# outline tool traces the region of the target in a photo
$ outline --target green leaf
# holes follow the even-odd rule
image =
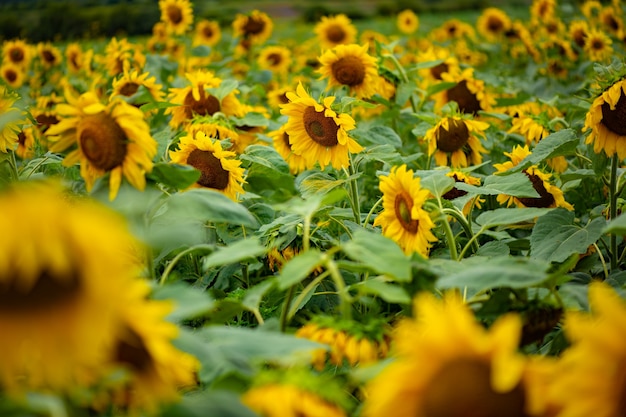
[[[419,71],[417,70],[432,68],[443,63],[445,61],[441,60],[433,60],[431,61],[424,61],[410,66],[407,71],[408,72]]]
[[[410,304],[411,298],[405,289],[397,285],[385,281],[384,279],[374,278],[352,285],[351,288],[370,294],[377,296],[389,303],[406,304]]]
[[[537,198],[539,195],[528,178],[525,173],[518,172],[508,175],[492,175],[485,178],[481,187],[475,186],[461,182],[456,183],[455,187],[460,190],[483,195],[498,195],[502,194],[517,197],[528,197]]]
[[[247,112],[244,117],[240,118],[235,117],[231,117],[231,121],[232,120],[236,126],[261,127],[266,127],[269,125],[269,121],[266,116],[261,113],[255,112]],[[260,147],[266,147],[265,145]],[[259,145],[253,145],[256,146],[261,146]],[[246,151],[248,150],[246,147]]]
[[[214,308],[215,302],[205,291],[201,291],[190,286],[182,282],[178,281],[167,285],[154,287],[152,293],[152,298],[158,300],[170,300],[174,302],[175,307],[173,311],[168,315],[168,319],[174,322],[180,322],[187,319],[198,317],[208,312]]]
[[[565,129],[554,133],[553,133],[543,139],[533,148],[532,153],[525,158],[517,165],[509,170],[509,172],[518,172],[531,166],[536,165],[546,160],[557,156],[570,155],[574,153],[580,141],[577,135],[573,129]]]
[[[187,220],[193,220],[205,222],[227,223],[252,227],[258,226],[256,219],[252,215],[245,207],[219,192],[211,189],[197,188],[171,195],[166,202],[167,211],[160,217],[173,218],[183,218]]]
[[[204,417],[209,416],[232,417],[257,417],[258,415],[241,402],[241,395],[235,391],[225,390],[203,390],[202,392],[183,396],[180,401],[166,406],[159,412],[159,416],[164,417]]]
[[[377,273],[386,275],[399,282],[407,282],[411,280],[411,267],[410,260],[394,241],[382,235],[362,229],[357,229],[354,233],[352,239],[342,244],[342,249],[350,258],[367,266]]]
[[[518,223],[531,221],[555,209],[549,208],[501,208],[481,213],[476,219],[476,223],[480,225],[484,228],[489,228],[499,226],[510,225]]]
[[[382,125],[375,125],[366,130],[357,128],[355,131],[351,132],[353,137],[357,139],[360,144],[365,146],[376,145],[390,145],[396,148],[402,147],[402,140],[398,134],[390,127]]]
[[[488,257],[497,256],[507,256],[510,254],[510,250],[509,246],[505,243],[498,240],[490,241],[479,247],[478,251],[476,252],[476,256],[484,256]]]
[[[455,82],[442,82],[435,84],[431,85],[428,87],[426,96],[429,97],[440,92],[447,90],[457,85],[459,83]]]
[[[410,81],[406,82],[403,81],[398,84],[396,91],[395,98],[395,103],[400,106],[403,106],[410,98],[414,91],[415,92],[417,87],[414,81]]]
[[[613,234],[618,236],[622,236],[626,235],[626,213],[623,213],[608,222],[603,230],[603,233]]]
[[[257,237],[250,238],[239,240],[227,246],[223,247],[204,257],[202,265],[204,273],[213,267],[236,263],[250,258],[254,258],[265,254],[267,250],[264,245],[261,244]]]
[[[322,264],[325,255],[316,249],[310,249],[290,259],[283,267],[277,278],[279,290],[284,290],[300,282],[310,275],[310,273]]]
[[[464,259],[456,265],[451,265],[456,271],[445,275],[437,281],[437,288],[467,288],[476,293],[496,288],[526,288],[539,285],[549,278],[547,271],[548,265],[543,261],[519,257],[505,256],[488,258],[476,256]]]
[[[267,291],[275,285],[275,281],[269,279],[262,282],[247,290],[242,301],[242,305],[251,311],[258,310],[263,297]]]
[[[448,176],[443,173],[435,172],[421,179],[421,185],[425,188],[429,190],[436,198],[441,198],[444,194],[450,190],[455,186],[455,182],[454,178]]]
[[[189,165],[182,165],[171,163],[156,163],[148,177],[167,186],[181,190],[185,189],[196,182],[201,177],[201,172],[195,168]]]
[[[237,80],[231,79],[223,79],[218,88],[206,88],[206,90],[214,96],[221,101],[229,94],[233,92],[237,88],[239,84]]]
[[[600,217],[594,219],[583,227],[574,224],[574,213],[561,208],[558,208],[538,219],[533,229],[530,240],[531,248],[531,258],[546,260],[552,262],[563,262],[573,254],[577,253],[580,254],[587,252],[589,246],[596,242],[601,236],[606,225],[606,220]]]

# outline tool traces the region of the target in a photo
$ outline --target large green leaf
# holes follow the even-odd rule
[[[155,181],[180,190],[185,189],[196,182],[200,178],[201,172],[190,165],[182,165],[170,163],[158,163],[154,165],[152,172],[147,176],[150,178],[155,180]]]
[[[476,223],[482,226],[484,229],[499,226],[510,225],[523,222],[527,222],[535,219],[548,213],[555,209],[549,208],[501,208],[481,213],[476,219]]]
[[[476,257],[464,259],[454,265],[449,265],[451,261],[444,263],[453,268],[451,272],[443,275],[435,284],[440,288],[469,288],[472,292],[476,293],[495,288],[523,288],[540,285],[550,277],[547,272],[548,264],[543,261],[527,258],[507,256],[485,257]]]
[[[304,279],[314,270],[321,265],[324,259],[324,254],[316,249],[310,249],[290,259],[283,267],[280,273],[277,277],[278,285],[279,289],[284,290],[300,282]]]
[[[608,233],[617,235],[622,236],[626,235],[626,213],[624,213],[609,221],[605,228],[603,230],[604,233]]]
[[[223,194],[211,189],[199,188],[171,195],[166,203],[167,211],[160,216],[167,216],[168,219],[172,218],[175,224],[175,217],[204,222],[227,223],[252,227],[256,227],[258,225],[254,216],[243,206],[235,202]]]
[[[546,160],[557,156],[570,155],[574,153],[580,141],[576,133],[573,129],[565,129],[554,133],[553,133],[543,139],[533,148],[532,153],[525,158],[517,165],[509,170],[511,172],[518,172],[531,166],[536,165]]]
[[[260,243],[259,239],[255,237],[250,237],[252,238],[243,239],[221,248],[203,258],[203,262],[202,266],[204,271],[208,270],[215,267],[238,262],[265,254],[267,250],[265,246]]]
[[[436,172],[421,179],[421,186],[429,190],[436,198],[440,198],[447,192],[452,189],[455,185],[455,180],[441,172]]]
[[[180,322],[186,319],[191,319],[202,315],[210,311],[215,306],[215,301],[207,292],[199,290],[181,282],[175,282],[167,285],[155,287],[152,293],[152,298],[159,300],[171,300],[174,304],[174,310],[168,315],[168,319],[175,322]]]
[[[163,410],[159,412],[159,416],[164,417],[204,417],[209,416],[232,417],[258,417],[258,415],[241,402],[241,395],[235,391],[225,390],[205,390],[199,393],[183,396],[181,400],[171,405],[165,406]]]
[[[393,283],[384,280],[377,277],[352,285],[351,288],[366,293],[375,295],[387,302],[399,304],[410,304],[411,298],[405,289]]]
[[[457,182],[455,186],[457,189],[466,191],[472,193],[486,195],[498,195],[502,194],[517,197],[528,197],[537,198],[539,196],[528,177],[523,173],[519,172],[508,175],[492,175],[485,178],[481,187],[479,187],[461,182]]]
[[[600,238],[607,221],[603,218],[596,218],[583,227],[574,224],[575,214],[562,208],[554,210],[538,219],[533,229],[530,240],[531,248],[531,258],[546,260],[552,262],[563,262],[573,254],[577,253],[581,254],[586,252],[589,246],[596,242]]]
[[[395,242],[388,238],[377,233],[358,228],[353,234],[353,238],[342,245],[343,251],[352,259],[368,267],[377,273],[386,275],[400,282],[408,282],[411,278],[411,268],[410,259],[406,256]]]

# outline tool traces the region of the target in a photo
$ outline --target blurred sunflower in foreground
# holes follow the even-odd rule
[[[414,318],[401,321],[393,335],[392,347],[395,359],[378,374],[366,388],[366,396],[362,416],[375,417],[393,415],[400,417],[464,416],[468,414],[493,417],[500,416],[529,416],[529,410],[539,408],[534,404],[535,396],[532,387],[536,382],[530,380],[525,357],[517,352],[521,328],[520,316],[508,315],[500,318],[487,330],[477,321],[471,311],[456,293],[447,293],[442,300],[429,293],[421,293],[414,301]]]
[[[0,114],[2,115],[3,123],[0,127],[0,152],[6,153],[14,148],[18,141],[19,140],[18,135],[21,130],[21,126],[26,123],[25,113],[14,105],[18,99],[17,95],[13,93],[4,86],[0,86]]]

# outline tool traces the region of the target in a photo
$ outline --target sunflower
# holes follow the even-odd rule
[[[285,124],[278,129],[278,130],[270,132],[268,136],[272,139],[274,148],[288,164],[292,174],[297,174],[304,171],[306,168],[306,160],[303,156],[295,154],[292,150],[289,137],[285,130]]]
[[[397,14],[396,24],[398,28],[403,34],[407,35],[411,34],[418,30],[419,24],[419,19],[417,15],[411,9],[407,9]]]
[[[267,14],[258,10],[254,10],[248,14],[237,14],[232,24],[234,36],[240,38],[251,44],[262,44],[271,36],[273,29],[273,21]]]
[[[454,168],[466,167],[472,165],[476,165],[482,163],[482,154],[487,152],[481,144],[481,139],[484,139],[484,132],[490,125],[486,123],[459,116],[443,117],[434,127],[433,127],[426,132],[423,140],[428,141],[428,152],[429,156],[434,155],[437,165],[442,166],[450,166]]]
[[[286,97],[288,92],[294,93],[294,89],[290,86],[284,85],[273,85],[267,93],[267,100],[270,108],[274,111],[279,111],[281,105],[287,104],[290,100]]]
[[[150,134],[150,129],[141,111],[119,98],[111,99],[106,105],[101,103],[93,92],[88,92],[77,97],[67,96],[68,104],[58,104],[57,109],[61,121],[49,127],[45,134],[52,143],[49,150],[60,153],[74,144],[78,147],[65,156],[63,164],[68,167],[80,162],[81,177],[85,180],[87,191],[91,190],[96,179],[110,172],[109,185],[109,197],[112,201],[117,195],[123,176],[137,189],[144,190],[146,183],[145,174],[151,171],[153,165],[152,158],[156,155],[157,144]]]
[[[610,5],[602,8],[598,17],[600,24],[612,34],[616,36],[622,36],[624,28],[624,23],[621,16],[621,5],[618,9]]]
[[[0,246],[3,256],[0,262],[0,325],[4,340],[0,347],[0,385],[9,391],[18,393],[27,389],[49,389],[56,392],[73,390],[91,374],[91,369],[100,369],[112,339],[121,304],[119,295],[124,293],[128,285],[139,276],[140,270],[129,251],[140,244],[130,235],[126,225],[118,215],[88,200],[72,200],[55,184],[43,183],[22,185],[0,194],[0,211],[9,219],[28,218],[26,222],[5,222]]]
[[[295,332],[296,336],[324,344],[329,346],[329,349],[321,348],[313,351],[313,364],[316,369],[322,371],[328,362],[333,366],[343,366],[345,361],[350,366],[371,364],[385,358],[389,350],[390,337],[388,328],[385,322],[373,319],[366,324],[353,321],[338,321],[336,317],[317,316]]]
[[[117,378],[112,378],[114,382],[96,397],[96,408],[101,405],[107,406],[111,403],[132,413],[140,411],[154,413],[161,404],[174,402],[179,399],[180,388],[196,385],[195,374],[198,368],[197,360],[190,355],[180,351],[172,345],[172,341],[178,336],[179,330],[177,326],[165,319],[172,309],[171,303],[167,301],[148,299],[150,288],[146,281],[137,281],[128,287],[121,297],[125,301],[120,313],[120,319],[117,325],[107,364],[111,373],[121,370],[125,371],[121,381]]]
[[[4,86],[0,85],[0,114],[3,120],[0,126],[0,152],[7,153],[8,151],[13,149],[18,142],[18,135],[21,130],[21,126],[27,123],[24,112],[15,106],[18,97]]]
[[[626,331],[626,303],[607,283],[594,282],[589,287],[589,298],[591,313],[573,312],[566,313],[564,329],[566,335],[573,343],[563,354],[559,363],[555,378],[548,388],[548,397],[560,410],[559,416],[581,417],[591,415],[602,417],[622,416],[625,410],[624,397],[626,390],[626,346],[622,336]]]
[[[193,23],[193,11],[192,6],[189,0],[159,0],[159,8],[161,12],[160,21],[164,23],[166,32],[170,34],[179,35],[184,35]]]
[[[32,58],[32,47],[23,40],[15,39],[17,40],[7,40],[2,43],[2,62],[9,62],[22,68],[28,68]]]
[[[355,122],[349,114],[338,114],[330,107],[335,100],[334,96],[326,97],[321,104],[308,95],[303,86],[299,84],[295,93],[286,93],[290,102],[281,106],[281,114],[290,116],[285,126],[285,130],[289,137],[292,150],[295,154],[305,157],[307,168],[313,168],[317,162],[323,170],[329,164],[337,169],[349,167],[349,153],[359,153],[364,149],[354,140],[348,136],[348,131],[355,129]]]
[[[441,73],[442,80],[446,82],[454,82],[457,84],[435,96],[436,105],[439,109],[448,102],[453,101],[457,103],[460,111],[466,114],[477,114],[480,110],[489,111],[495,102],[494,98],[485,90],[485,85],[484,81],[474,78],[473,73],[473,68],[467,68],[462,71]]]
[[[18,134],[18,145],[15,151],[15,153],[19,158],[24,159],[29,159],[34,157],[35,153],[35,137],[34,128],[31,126],[22,129]]]
[[[49,95],[42,95],[37,98],[35,106],[31,108],[31,114],[37,123],[38,130],[43,133],[52,125],[57,124],[59,120],[58,114],[56,108],[57,105],[63,102],[63,97],[59,96],[54,92]]]
[[[530,8],[531,18],[531,22],[535,25],[539,25],[547,19],[551,18],[555,15],[556,5],[557,7],[556,0],[533,0],[532,4]]]
[[[584,48],[585,43],[587,37],[590,30],[589,24],[584,20],[572,20],[569,25],[569,35],[572,41],[580,48]]]
[[[420,179],[413,177],[413,170],[406,170],[406,165],[392,167],[389,176],[381,176],[379,187],[383,194],[383,210],[374,221],[374,226],[382,226],[382,234],[398,243],[405,253],[410,254],[417,252],[427,258],[432,243],[438,240],[432,233],[431,229],[435,226],[428,212],[423,209],[423,205],[430,195],[429,191],[421,188]]]
[[[589,59],[594,62],[605,62],[611,59],[613,53],[612,40],[602,30],[590,29],[585,40],[583,48]]]
[[[473,39],[475,36],[475,30],[471,25],[456,18],[452,18],[447,20],[440,26],[432,30],[430,35],[436,42],[444,43],[451,40],[466,39]]]
[[[175,88],[170,88],[170,93],[168,99],[169,102],[178,106],[166,108],[165,114],[173,114],[169,124],[174,128],[190,123],[195,116],[211,116],[220,111],[227,116],[243,116],[243,109],[242,105],[237,98],[238,90],[235,89],[220,99],[210,90],[219,88],[223,81],[214,75],[211,71],[203,70],[198,70],[194,72],[186,74],[186,80],[189,85],[185,87]]]
[[[283,46],[266,46],[260,52],[257,61],[258,64],[261,69],[265,69],[284,76],[288,73],[292,63],[292,57],[291,50]]]
[[[354,44],[349,45],[338,45],[324,52],[319,59],[321,66],[317,71],[321,76],[322,79],[328,79],[327,89],[337,86],[347,86],[349,92],[359,98],[369,98],[379,91],[379,78],[376,59],[368,54],[368,48],[366,44],[361,46]]]
[[[146,58],[139,44],[133,44],[124,38],[118,40],[114,36],[109,42],[105,48],[105,54],[100,57],[107,69],[109,76],[114,77],[124,73],[133,69],[142,70],[145,64]]]
[[[223,150],[220,141],[207,136],[204,132],[200,131],[193,136],[187,135],[182,137],[178,145],[179,149],[174,151],[170,151],[171,162],[193,166],[201,172],[201,176],[192,187],[202,187],[214,189],[223,193],[236,202],[239,195],[245,194],[242,186],[244,182],[244,169],[240,167],[241,161],[237,160],[234,152]]]
[[[185,126],[185,132],[192,137],[196,136],[197,132],[202,132],[208,137],[222,141],[227,140],[231,142],[231,145],[239,140],[239,134],[230,123],[226,122],[221,119],[217,119],[206,117],[199,117],[194,119],[192,123]]]
[[[144,101],[136,102],[138,98],[134,97],[141,87],[146,90],[153,101],[160,102],[164,100],[165,93],[162,90],[162,86],[156,82],[156,79],[153,75],[151,78],[149,73],[145,72],[142,73],[136,70],[130,71],[132,72],[126,71],[120,76],[113,80],[111,98],[118,96],[125,97],[127,101],[137,107],[140,107],[147,102]]]
[[[474,177],[468,173],[457,169],[446,172],[446,176],[453,178],[456,183],[463,183],[476,186],[480,186],[481,181],[480,178]],[[467,191],[461,190],[455,187],[454,187],[442,195],[442,198],[450,201],[454,201],[458,199],[462,199],[468,194]],[[481,208],[481,205],[485,200],[481,198],[472,198],[463,205],[462,212],[467,216],[474,205],[477,208]]]
[[[193,46],[206,45],[211,47],[216,45],[220,41],[221,37],[221,30],[218,22],[213,20],[202,19],[196,23],[193,41]]]
[[[496,41],[504,36],[511,26],[511,20],[505,11],[495,7],[488,7],[483,10],[477,20],[476,27],[480,34],[490,41]]]
[[[503,315],[487,330],[477,321],[471,311],[455,293],[447,293],[441,301],[429,293],[420,293],[414,301],[414,318],[402,320],[397,327],[392,343],[398,356],[372,380],[366,389],[368,395],[364,403],[362,416],[367,417],[380,417],[392,414],[399,417],[450,416],[476,415],[481,416],[528,416],[528,409],[535,409],[533,391],[529,390],[525,357],[516,352],[520,336],[522,323],[518,315]]]
[[[536,165],[527,168],[522,171],[528,178],[539,195],[539,197],[515,197],[502,194],[497,196],[497,201],[508,206],[514,204],[518,207],[531,207],[546,208],[561,207],[569,210],[573,210],[573,206],[565,201],[562,190],[550,182],[552,174],[542,172]],[[498,172],[504,172],[513,167],[518,165],[522,160],[531,154],[526,144],[524,147],[518,145],[513,149],[511,153],[503,153],[511,159],[501,164],[493,164]]]
[[[580,10],[587,19],[592,21],[596,19],[599,15],[603,7],[601,2],[597,0],[587,0],[580,6]]]
[[[332,417],[347,417],[346,410],[352,405],[345,392],[335,379],[321,374],[314,374],[310,371],[296,367],[286,370],[264,370],[256,376],[252,386],[241,398],[242,402],[262,417],[282,417],[286,416],[317,417],[325,416]]]
[[[62,56],[60,50],[49,42],[41,42],[36,45],[39,58],[41,63],[43,64],[44,68],[48,69],[59,66],[62,62]]]
[[[329,49],[342,44],[352,44],[356,41],[357,31],[356,27],[352,24],[351,20],[344,14],[340,14],[333,16],[323,16],[319,22],[315,25],[314,29],[317,39],[322,50]]]
[[[622,115],[626,110],[626,80],[622,79],[613,84],[596,97],[586,115],[583,132],[592,129],[586,140],[587,145],[593,143],[595,153],[605,152],[609,157],[617,154],[620,160],[626,159],[626,128],[624,127]]]
[[[1,77],[7,85],[14,89],[21,87],[24,83],[26,75],[23,69],[13,64],[6,62],[8,63],[3,63],[0,67],[0,75]]]
[[[442,74],[450,72],[459,72],[460,70],[458,59],[452,55],[451,51],[447,48],[433,46],[417,54],[416,62],[421,63],[441,60],[442,62],[429,68],[419,69],[418,72],[422,80],[421,84],[424,89],[442,80]]]
[[[76,42],[68,44],[65,50],[66,65],[70,72],[75,74],[80,72],[81,70],[88,69],[85,65],[85,54],[80,44]]]

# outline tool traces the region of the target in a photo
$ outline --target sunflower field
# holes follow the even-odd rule
[[[501,417],[614,417],[626,415],[626,189],[626,8],[620,2],[536,0],[519,10],[490,7],[458,15],[425,15],[406,8],[392,16],[353,21],[345,13],[329,14],[312,23],[287,21],[257,9],[236,14],[228,25],[196,16],[190,0],[159,0],[160,19],[149,36],[34,43],[19,38],[3,40],[0,73],[0,213],[3,219],[0,247],[0,416],[345,417]]]

